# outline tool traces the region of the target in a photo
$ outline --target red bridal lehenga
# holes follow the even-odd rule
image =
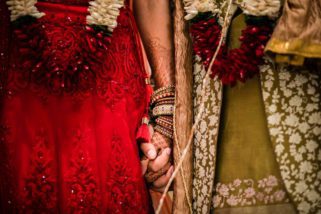
[[[1,0],[2,25],[1,30],[1,64],[0,165],[0,213],[151,213],[148,193],[141,172],[138,149],[135,138],[147,105],[146,78],[136,26],[127,2],[120,12],[117,29],[115,28],[111,37],[105,37],[103,33],[86,26],[86,15],[88,15],[88,0],[59,0],[39,1],[36,6],[40,12],[47,14],[38,20],[28,20],[9,26],[8,13],[5,3]],[[10,26],[12,32],[7,32]]]

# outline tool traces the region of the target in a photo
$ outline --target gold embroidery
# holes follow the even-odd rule
[[[195,131],[194,144],[195,151],[194,152],[194,167],[193,190],[193,197],[194,201],[193,206],[195,213],[209,213],[210,209],[214,179],[216,155],[216,145],[218,134],[219,121],[222,97],[222,88],[221,81],[217,79],[211,79],[209,85],[206,89],[205,98],[203,98],[205,105],[205,110],[201,118],[201,120]],[[196,62],[194,65],[194,115],[197,115],[201,99],[201,93],[202,81],[206,72],[204,68],[200,62]]]
[[[236,179],[229,183],[217,183],[215,189],[215,194],[213,198],[213,204],[214,208],[230,207],[243,206],[248,206],[277,203],[288,202],[285,191],[283,191],[283,188],[280,188],[281,182],[274,175],[270,175],[266,177],[259,180],[249,179]]]

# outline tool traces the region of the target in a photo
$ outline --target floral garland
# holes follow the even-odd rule
[[[240,38],[241,44],[240,48],[229,50],[225,44],[221,48],[217,57],[211,69],[211,77],[219,76],[223,84],[235,85],[237,81],[244,82],[260,72],[258,66],[264,63],[263,57],[264,53],[264,48],[272,33],[274,24],[271,18],[276,16],[279,10],[280,6],[279,0],[266,0],[258,2],[254,0],[245,0],[241,3],[234,1],[234,3],[243,9],[245,14],[254,14],[246,16],[247,27],[243,30]],[[185,10],[187,14],[184,19],[191,20],[190,32],[193,40],[193,47],[194,53],[200,58],[207,70],[211,60],[218,45],[222,29],[219,21],[219,17],[223,9],[218,10],[214,0],[185,0]],[[224,7],[223,3],[220,7]]]
[[[186,12],[187,15],[185,17],[186,20],[190,20],[197,16],[200,13],[211,12],[214,14],[219,13],[219,9],[215,1],[211,0],[183,0],[184,4],[184,8]]]
[[[108,51],[111,40],[110,36],[117,24],[117,18],[120,14],[120,10],[124,5],[124,0],[96,0],[90,1],[88,9],[89,13],[81,22],[76,17],[72,18],[56,16],[45,16],[45,13],[39,12],[36,6],[37,0],[7,0],[11,14],[11,21],[17,24],[14,32],[20,53],[21,65],[24,71],[29,71],[24,73],[27,79],[36,83],[44,85],[52,92],[57,93],[64,91],[72,92],[76,90],[87,90],[92,88],[95,84],[95,79]]]
[[[87,24],[92,25],[107,26],[108,29],[111,33],[115,27],[116,29],[117,23],[117,17],[118,17],[120,13],[120,7],[121,9],[124,5],[124,0],[94,0],[89,2],[90,5],[88,9],[90,15],[87,16]]]
[[[266,16],[270,18],[274,18],[278,17],[281,5],[281,4],[280,0],[246,0],[240,1],[242,0],[236,0],[234,3],[240,7],[243,10],[244,14],[256,16]]]
[[[94,0],[89,2],[89,6],[88,8],[89,14],[86,19],[88,25],[95,25],[108,27],[107,28],[108,31],[112,32],[117,25],[117,18],[120,14],[120,10],[124,5],[124,0]],[[27,16],[31,16],[37,19],[43,17],[46,13],[39,12],[36,6],[37,0],[7,0],[7,4],[11,13],[11,21],[15,21],[21,17]]]
[[[14,32],[19,47],[20,57],[22,60],[21,66],[27,71],[24,75],[28,75],[30,80],[38,84],[42,84],[52,92],[59,93],[63,90],[72,92],[76,89],[81,90],[87,90],[94,86],[94,81],[100,66],[103,62],[104,57],[112,39],[102,31],[97,31],[89,26],[84,27],[82,23],[76,20],[58,20],[52,23],[52,19],[59,19],[51,16],[49,22],[45,17],[41,21],[23,25],[16,29]]]
[[[39,12],[35,5],[36,5],[37,1],[38,0],[9,0],[6,2],[9,7],[9,11],[11,12],[11,17],[10,15],[11,21],[14,21],[21,17],[26,16],[31,16],[36,18],[40,18],[44,16],[45,14],[41,12]]]
[[[244,82],[248,79],[259,73],[259,68],[258,66],[264,63],[263,57],[264,53],[264,48],[271,35],[273,28],[273,22],[262,17],[259,21],[253,21],[253,17],[248,17],[247,22],[247,27],[242,32],[242,34],[239,39],[241,42],[241,47],[228,51],[226,45],[223,45],[213,66],[211,72],[211,78],[218,76],[224,84],[234,85],[237,80]],[[195,54],[199,56],[205,67],[208,68],[211,59],[218,44],[221,30],[221,27],[218,22],[216,17],[209,17],[208,19],[197,21],[199,22],[192,23],[190,31],[193,39],[193,49]]]
[[[245,14],[249,15],[258,16],[266,16],[270,18],[274,18],[277,17],[280,10],[281,4],[280,0],[234,0],[233,3],[241,8]],[[199,13],[203,13],[210,12],[213,14],[218,14],[222,12],[224,6],[226,6],[224,1],[220,8],[219,8],[217,0],[183,0],[184,4],[184,8],[186,13],[185,19],[190,20],[196,17]]]

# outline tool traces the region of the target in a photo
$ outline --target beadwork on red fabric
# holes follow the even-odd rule
[[[91,28],[84,25],[84,21],[77,17],[68,16],[64,17],[60,17],[53,14],[50,16],[45,16],[31,24],[24,25],[14,31],[16,40],[19,44],[19,53],[21,53],[23,72],[28,71],[25,75],[27,75],[35,82],[42,84],[46,84],[48,89],[55,91],[63,90],[76,90],[87,89],[94,86],[94,79],[96,75],[96,71],[100,70],[98,66],[102,64],[107,49],[110,42],[110,37],[104,36],[104,32],[96,32]]]

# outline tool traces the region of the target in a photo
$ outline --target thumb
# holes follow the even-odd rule
[[[153,160],[156,158],[157,154],[156,148],[155,147],[152,143],[144,142],[145,143],[141,143],[140,147],[143,153],[148,159]]]
[[[143,176],[145,174],[148,168],[148,164],[149,160],[148,158],[144,156],[141,160],[141,164],[142,174]]]

